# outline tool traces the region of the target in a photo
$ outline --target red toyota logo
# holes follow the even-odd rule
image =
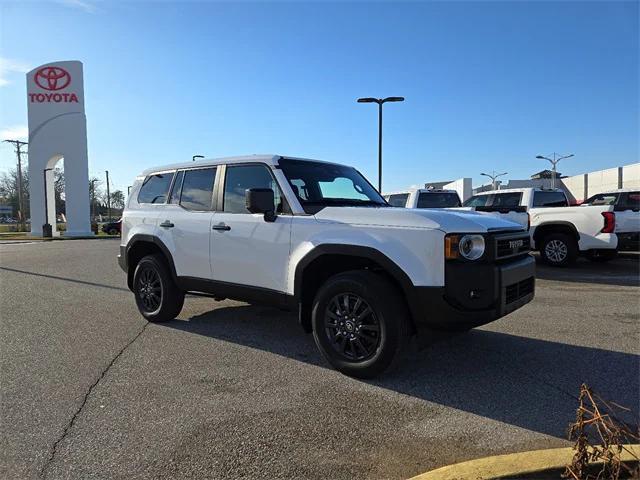
[[[36,84],[43,89],[54,91],[64,89],[70,84],[71,80],[70,74],[64,69],[60,67],[44,67],[37,71],[34,78]]]

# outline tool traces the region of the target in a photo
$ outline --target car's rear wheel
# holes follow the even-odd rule
[[[181,311],[184,301],[184,292],[178,288],[172,278],[164,258],[159,254],[144,256],[136,266],[133,281],[133,290],[137,306],[141,314],[148,320],[154,322],[160,322],[174,319]]]
[[[568,235],[563,233],[551,233],[544,237],[540,250],[540,254],[543,261],[549,265],[561,267],[568,266],[576,261],[578,251],[578,247],[575,239]]]
[[[117,229],[113,228],[111,229],[109,229],[107,233],[110,235],[118,235],[119,233],[119,231]]]
[[[314,339],[320,351],[331,365],[344,374],[360,378],[372,378],[399,362],[406,348],[410,335],[410,322],[407,308],[402,296],[393,284],[379,275],[368,271],[351,271],[332,276],[319,290],[314,301],[312,312],[312,323]]]

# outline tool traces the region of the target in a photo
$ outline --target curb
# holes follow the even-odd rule
[[[107,240],[120,239],[120,236],[89,236],[67,237],[62,236],[58,237],[49,238],[37,237],[32,237],[12,238],[4,239],[0,237],[0,244],[20,243],[31,242],[29,243],[38,242],[67,241],[72,240]]]
[[[408,480],[486,480],[497,479],[519,474],[530,474],[554,468],[561,468],[570,463],[574,453],[573,447],[540,450],[495,456],[477,459],[443,467],[413,477]],[[620,458],[624,461],[635,460],[640,457],[640,444],[623,445],[629,451],[623,451]]]

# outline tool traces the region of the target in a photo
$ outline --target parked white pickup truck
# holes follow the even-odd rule
[[[616,217],[613,206],[606,205],[598,206],[571,207],[564,191],[533,188],[523,188],[488,191],[479,193],[466,200],[463,206],[483,213],[505,218],[529,227],[532,249],[539,250],[542,260],[553,266],[566,266],[573,263],[580,253],[595,261],[605,261],[614,257],[617,252],[618,239],[615,233]]]
[[[358,377],[373,377],[400,358],[411,334],[433,330],[466,330],[502,317],[533,300],[535,284],[535,263],[529,252],[529,234],[517,224],[467,211],[393,209],[355,168],[332,163],[269,155],[258,155],[185,163],[149,169],[136,178],[122,217],[122,236],[119,259],[141,315],[150,321],[172,321],[180,312],[187,292],[223,299],[228,298],[271,305],[297,312],[304,330],[312,332],[318,349],[337,370]]]
[[[456,190],[440,189],[418,189],[414,188],[404,192],[386,194],[384,197],[390,205],[394,207],[415,208],[447,208],[460,207],[462,203]]]
[[[598,206],[603,205],[613,205],[616,217],[615,233],[618,239],[618,250],[631,250],[636,251],[640,250],[640,191],[637,189],[619,189],[601,193],[592,196],[582,203],[582,205]]]

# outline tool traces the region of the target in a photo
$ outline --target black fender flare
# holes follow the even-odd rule
[[[372,261],[379,265],[391,278],[397,282],[401,289],[401,294],[405,297],[411,318],[415,326],[420,314],[416,307],[416,289],[413,283],[404,270],[382,252],[372,247],[357,245],[333,244],[322,244],[315,247],[302,258],[295,267],[294,288],[294,300],[299,306],[300,322],[305,325],[304,319],[305,315],[302,308],[303,300],[302,284],[305,270],[308,265],[322,255],[340,255],[364,258]]]
[[[130,266],[130,251],[136,244],[145,243],[151,243],[158,247],[162,253],[163,253],[167,260],[170,272],[174,281],[177,283],[178,280],[174,262],[171,253],[165,244],[156,236],[148,234],[134,234],[129,240],[125,248],[124,257],[126,260],[126,265]],[[128,283],[130,290],[132,286],[131,283],[133,275],[133,272],[128,269]]]

